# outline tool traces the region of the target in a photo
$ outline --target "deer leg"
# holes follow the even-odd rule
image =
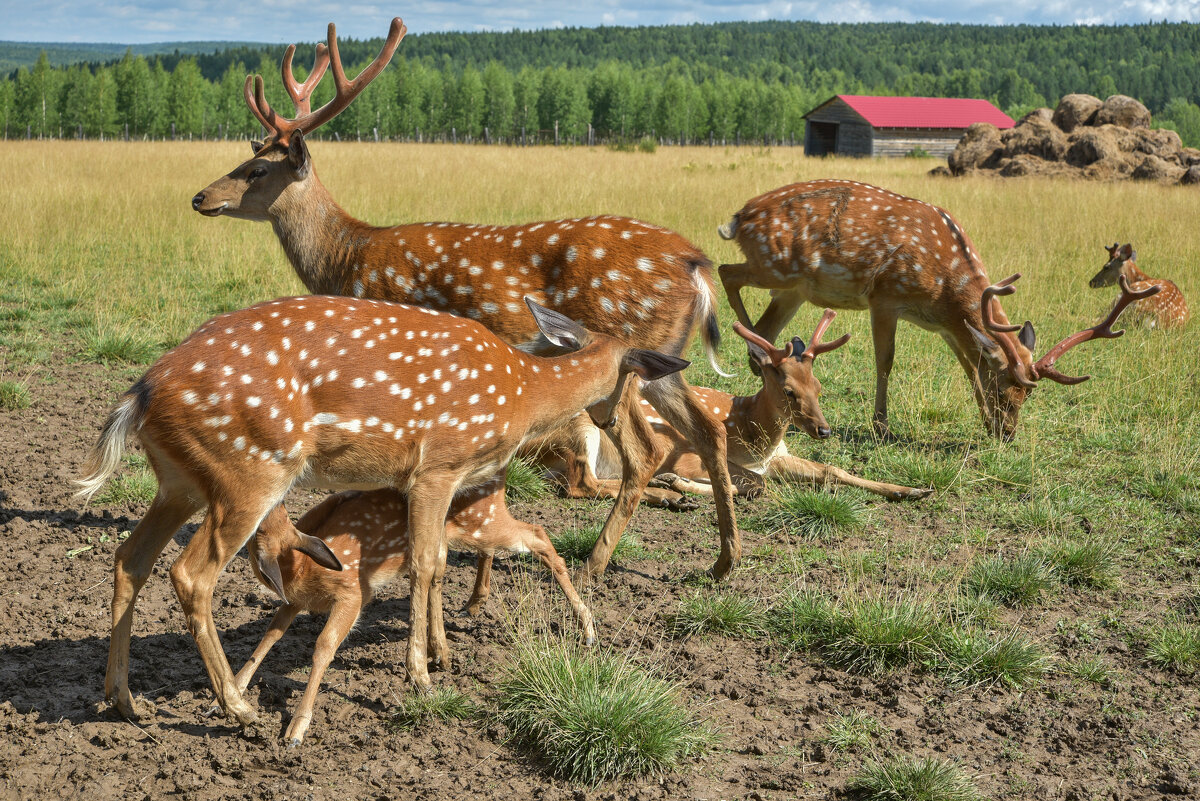
[[[318,638],[313,653],[312,667],[305,691],[284,736],[288,746],[295,747],[300,745],[310,724],[324,674],[341,644],[357,620],[362,606],[361,594],[335,602],[325,626]]]
[[[451,656],[445,632],[443,608],[443,585],[448,555],[447,537],[441,536],[438,548],[438,557],[431,580],[429,598],[429,633],[431,662],[435,668],[448,671],[451,667]]]
[[[476,575],[473,590],[466,606],[467,614],[475,618],[480,614],[482,605],[490,593],[490,580],[493,561],[493,554],[478,553],[476,561]]]
[[[410,629],[406,663],[410,679],[420,692],[433,692],[428,670],[428,636],[430,632],[429,611],[432,594],[430,590],[440,555],[444,554],[445,522],[453,496],[454,478],[450,476],[414,476],[409,493],[409,511],[410,558],[409,562],[410,590]]]
[[[249,659],[239,671],[235,677],[235,683],[240,694],[245,692],[257,670],[261,665],[266,655],[276,642],[280,640],[301,610],[301,607],[290,604],[285,604],[276,611],[267,630]]]
[[[800,290],[794,289],[781,288],[771,290],[771,300],[766,310],[754,326],[754,330],[770,342],[774,343],[784,328],[793,318],[806,299]]]
[[[831,484],[840,484],[860,488],[893,500],[919,499],[929,496],[933,490],[926,488],[913,488],[869,480],[852,474],[835,466],[815,462],[788,455],[775,457],[769,462],[766,475],[772,480],[785,481],[800,481],[825,486]]]
[[[737,264],[723,264],[718,267],[718,273],[729,303],[739,321],[746,326],[753,327],[739,292],[746,286],[753,286],[755,278],[751,267],[747,262]]]
[[[870,312],[871,318],[873,344],[877,375],[873,424],[879,436],[889,436],[887,403],[888,383],[893,364],[895,349],[895,337],[898,315],[894,310],[872,307]]]
[[[212,597],[217,580],[229,561],[254,533],[260,521],[279,501],[272,497],[266,504],[259,503],[252,506],[231,507],[222,501],[212,503],[202,525],[171,569],[171,578],[185,615],[187,625],[198,646],[217,699],[225,713],[244,726],[256,720],[256,711],[242,698],[222,647],[212,616]]]
[[[580,571],[579,580],[584,583],[603,573],[620,537],[627,525],[655,469],[665,454],[653,435],[652,430],[639,408],[636,381],[628,381],[614,423],[606,432],[616,445],[622,464],[622,480],[613,508],[588,559]]]
[[[520,542],[549,568],[562,590],[572,608],[585,636],[585,641],[588,646],[594,645],[596,639],[593,619],[589,609],[581,599],[572,583],[564,561],[557,553],[543,527],[521,523]]]
[[[128,684],[130,642],[134,608],[137,598],[162,550],[175,533],[203,504],[191,498],[184,492],[169,494],[161,484],[160,489],[149,510],[124,543],[116,550],[114,562],[114,586],[111,613],[110,647],[105,682],[105,697],[122,716],[135,721],[139,717]]]
[[[678,372],[645,384],[642,391],[664,418],[689,442],[693,443],[711,480],[718,519],[721,547],[721,552],[710,573],[718,580],[724,578],[741,559],[741,545],[733,504],[733,489],[727,457],[726,431],[722,422],[716,419],[693,392]]]

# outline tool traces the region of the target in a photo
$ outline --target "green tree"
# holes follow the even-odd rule
[[[71,138],[81,134],[94,78],[89,70],[82,66],[74,66],[64,71],[60,76],[60,90],[58,104],[60,122],[64,129],[64,137]]]
[[[1178,132],[1185,146],[1190,147],[1200,147],[1200,106],[1182,98],[1172,98],[1165,106],[1162,112],[1156,116],[1155,121],[1161,127],[1170,127]]]
[[[538,113],[543,125],[550,127],[557,125],[560,136],[567,139],[579,140],[585,133],[590,120],[590,109],[588,105],[585,85],[576,73],[563,67],[548,68],[543,72],[541,89],[538,104]]]
[[[148,63],[140,56],[134,58],[128,49],[115,69],[117,117],[117,122],[120,127],[128,126],[130,136],[135,138],[150,134],[155,126],[155,119],[160,116],[159,100],[155,91],[155,86]]]
[[[170,75],[167,99],[167,124],[174,123],[176,127],[176,134],[180,136],[192,135],[197,136],[206,134],[206,97],[208,85],[201,75],[195,58],[188,58],[180,61]]]
[[[453,91],[449,99],[450,111],[450,124],[455,130],[458,137],[469,137],[477,140],[482,134],[484,106],[484,88],[481,73],[468,65],[453,83]]]
[[[541,126],[538,109],[541,86],[541,72],[525,65],[520,71],[514,82],[514,134],[519,135],[523,130],[531,137],[536,137]]]
[[[513,76],[500,62],[492,61],[484,69],[482,75],[484,102],[483,122],[492,138],[509,139],[513,134],[513,125],[515,105]]]
[[[39,139],[58,135],[59,121],[57,104],[58,96],[58,86],[61,80],[61,74],[50,66],[46,52],[42,51],[32,70],[26,71],[22,69],[18,71],[16,89],[16,102],[18,110],[18,123],[28,126],[32,135]]]
[[[16,96],[15,83],[7,78],[1,78],[0,83],[0,133],[6,140],[10,135],[10,129],[15,119],[16,104],[15,100]]]
[[[96,138],[111,138],[118,133],[117,116],[117,95],[115,78],[112,69],[100,69],[92,79],[87,96],[86,108],[83,119],[83,126],[85,135]]]

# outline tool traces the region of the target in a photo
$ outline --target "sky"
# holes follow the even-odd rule
[[[417,2],[392,5],[346,2],[305,2],[298,0],[83,0],[0,0],[0,40],[43,42],[110,42],[133,44],[173,41],[207,41],[308,42],[323,39],[325,23],[335,21],[340,36],[363,38],[384,36],[392,16],[402,16],[411,33],[454,31],[493,31],[612,25],[628,26],[771,20],[811,20],[827,22],[920,21],[996,24],[1101,24],[1182,21],[1200,22],[1200,0],[1119,0],[1107,3],[1090,0],[869,0],[766,2],[655,0],[590,0],[579,4],[538,0],[498,2],[483,0]]]

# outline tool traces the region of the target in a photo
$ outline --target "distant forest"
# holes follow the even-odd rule
[[[803,140],[803,114],[836,93],[988,98],[1015,118],[1071,92],[1132,95],[1152,109],[1158,125],[1177,129],[1188,145],[1200,146],[1200,24],[1173,23],[1127,26],[985,26],[895,23],[859,24],[766,22],[681,26],[409,35],[392,63],[348,110],[320,131],[322,136],[441,141],[584,141],[633,142],[648,136],[667,142],[790,142]],[[200,54],[179,52],[147,57],[130,49],[121,59],[56,67],[46,54],[0,79],[0,131],[4,137],[243,138],[260,134],[240,95],[246,74],[263,73],[272,105],[288,114],[291,108],[278,79],[283,46],[237,46]],[[375,56],[382,39],[340,41],[343,60],[351,74]],[[302,77],[313,56],[313,41],[297,49],[297,76]],[[333,95],[329,78],[317,90],[314,105]]]

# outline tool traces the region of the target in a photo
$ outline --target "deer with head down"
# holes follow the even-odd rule
[[[440,601],[446,558],[445,520],[456,495],[496,480],[523,442],[556,429],[562,419],[586,408],[598,426],[609,427],[631,377],[650,382],[687,365],[685,360],[631,346],[611,336],[590,332],[561,314],[528,302],[543,338],[564,355],[549,358],[518,351],[475,321],[419,307],[335,296],[310,296],[272,301],[211,319],[153,365],[113,407],[86,464],[78,495],[90,498],[120,464],[126,437],[137,435],[158,480],[158,492],[149,510],[116,553],[106,697],[128,718],[137,714],[128,685],[128,660],[134,603],[162,549],[191,514],[206,509],[202,523],[169,572],[221,708],[242,725],[256,719],[254,708],[244,701],[221,646],[211,613],[213,589],[223,568],[294,485],[350,489],[392,488],[406,494],[411,594],[410,633],[406,659],[409,676],[420,690],[431,689],[427,662],[450,664]]]
[[[266,101],[261,76],[247,77],[244,93],[248,107],[270,134],[264,143],[253,144],[253,156],[194,196],[192,206],[200,214],[270,222],[297,275],[311,292],[366,297],[425,306],[474,318],[514,346],[537,341],[537,330],[519,302],[526,295],[596,332],[679,356],[698,327],[711,359],[719,339],[710,261],[700,250],[673,231],[626,217],[598,216],[501,226],[432,222],[376,227],[354,219],[336,203],[317,176],[305,137],[343,111],[389,61],[407,29],[396,17],[379,56],[352,81],[343,74],[334,25],[330,23],[326,45],[318,45],[314,67],[302,84],[292,74],[293,45],[282,61],[282,79],[296,110],[296,118],[283,118]],[[739,561],[741,549],[735,518],[723,426],[692,396],[681,374],[641,386],[663,415],[692,441],[714,480],[721,553],[711,572],[720,579]],[[622,453],[622,480],[613,509],[582,572],[581,580],[602,573],[658,461],[651,433],[639,416],[629,415],[607,432]],[[314,111],[309,99],[327,69],[332,69],[336,96]],[[576,448],[571,474],[586,493],[601,492]],[[583,432],[577,423],[571,428],[578,449]]]
[[[310,725],[322,678],[339,647],[374,594],[408,568],[407,498],[392,488],[367,492],[347,491],[331,495],[292,524],[283,506],[276,506],[261,523],[247,544],[255,576],[284,600],[255,651],[234,678],[238,691],[244,694],[270,648],[284,635],[300,611],[328,612],[328,620],[317,641],[306,689],[284,736],[290,746],[300,745]],[[502,477],[454,497],[445,524],[448,547],[476,550],[481,557],[467,611],[476,615],[490,588],[491,555],[499,551],[531,552],[550,568],[578,618],[588,644],[595,638],[592,616],[571,583],[566,567],[542,527],[513,519],[507,508]]]
[[[995,437],[1011,439],[1016,432],[1020,410],[1031,391],[1044,378],[1061,383],[1075,383],[1053,369],[1047,356],[1034,360],[1035,333],[1032,324],[1010,325],[997,297],[1011,293],[1018,274],[992,285],[973,242],[944,209],[867,184],[843,180],[817,180],[786,186],[750,200],[718,233],[724,238],[735,240],[746,258],[742,263],[721,265],[719,272],[730,302],[740,322],[773,342],[804,302],[841,309],[861,309],[870,311],[876,370],[874,422],[880,433],[887,433],[887,390],[894,357],[896,325],[901,318],[942,336],[954,352],[968,378],[987,430]],[[771,303],[757,322],[752,324],[740,295],[744,286],[770,289]]]
[[[1150,328],[1171,328],[1184,326],[1190,318],[1190,311],[1182,292],[1170,279],[1151,279],[1136,266],[1136,253],[1128,243],[1123,246],[1115,242],[1112,247],[1105,246],[1109,259],[1098,273],[1089,280],[1090,288],[1108,287],[1117,283],[1119,277],[1124,276],[1133,290],[1142,290],[1152,286],[1160,287],[1158,293],[1134,304],[1130,310],[1129,315],[1142,321]]]

